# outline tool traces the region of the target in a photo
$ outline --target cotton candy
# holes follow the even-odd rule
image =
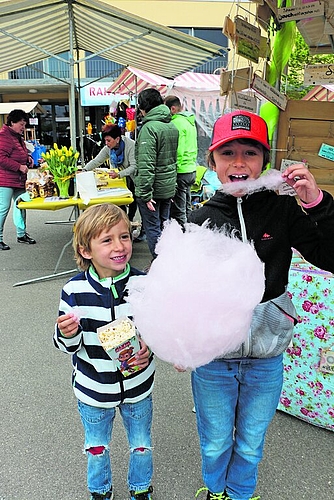
[[[187,368],[193,369],[236,349],[246,340],[254,307],[260,302],[264,291],[264,268],[252,245],[226,235],[218,230],[214,231],[205,226],[187,224],[184,233],[176,221],[172,221],[165,228],[156,248],[157,257],[154,261],[147,276],[130,278],[128,285],[128,301],[132,308],[134,321],[142,337],[160,359]]]
[[[223,184],[217,189],[228,194],[235,194],[241,191],[245,193],[250,194],[260,191],[264,189],[269,190],[277,190],[286,184],[282,177],[282,173],[275,169],[270,169],[264,172],[259,178],[250,178],[244,181],[243,180],[236,182],[232,183],[230,182]]]

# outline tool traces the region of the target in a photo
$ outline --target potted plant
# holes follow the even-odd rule
[[[77,163],[79,156],[79,152],[75,151],[71,145],[68,149],[65,145],[60,147],[55,143],[49,151],[41,155],[46,164],[41,166],[43,170],[48,170],[52,176],[58,188],[60,198],[69,198],[69,187],[71,179],[74,178],[75,174],[78,170]]]

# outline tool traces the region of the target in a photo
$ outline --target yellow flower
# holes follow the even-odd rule
[[[58,145],[54,143],[54,148],[46,153],[42,153],[42,157],[46,160],[47,165],[44,167],[42,167],[42,170],[48,170],[53,176],[55,181],[64,180],[68,179],[74,176],[77,170],[77,161],[79,157],[79,152],[73,150],[73,147],[68,148],[65,146],[58,147]]]

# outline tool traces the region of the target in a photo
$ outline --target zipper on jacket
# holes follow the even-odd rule
[[[248,243],[246,227],[242,209],[242,203],[243,201],[241,197],[237,197],[237,210],[240,224],[241,228],[241,232],[242,240],[244,243]],[[246,356],[245,357],[249,356],[250,352],[251,338],[250,340],[251,334],[249,331],[247,338],[247,339],[242,345],[242,356]]]
[[[241,228],[242,241],[245,243],[248,243],[247,234],[245,223],[242,210],[242,206],[241,206],[243,201],[241,197],[238,197],[237,200],[237,210],[240,224]]]

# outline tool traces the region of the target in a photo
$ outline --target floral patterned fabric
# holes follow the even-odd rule
[[[318,268],[303,260],[299,254],[295,253],[290,270],[288,290],[296,308],[298,316],[298,323],[295,327],[293,341],[284,354],[284,382],[278,409],[315,425],[334,431],[334,288],[334,275]]]

